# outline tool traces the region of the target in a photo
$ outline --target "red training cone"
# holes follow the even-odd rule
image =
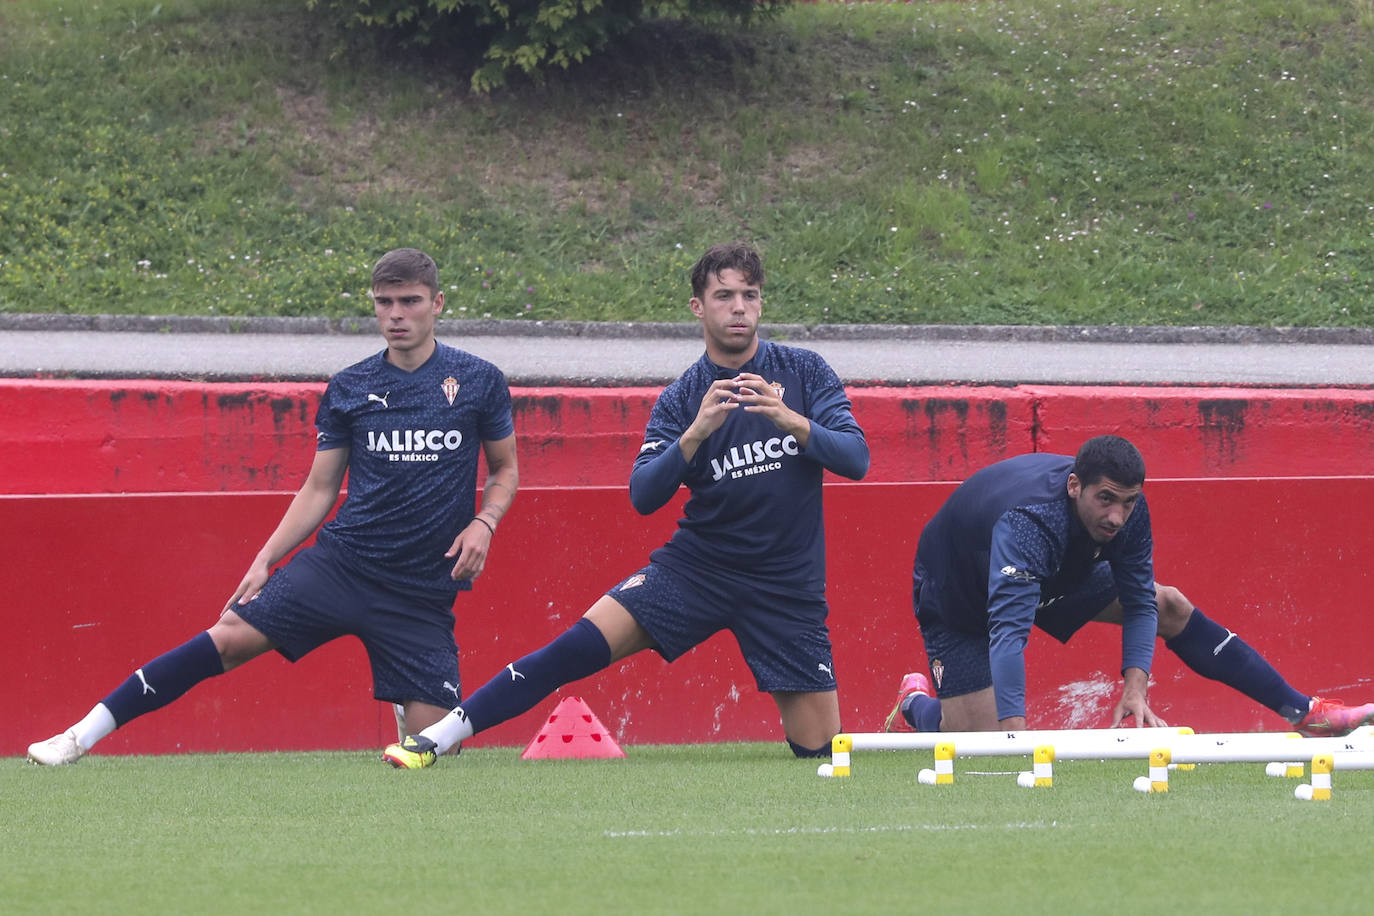
[[[521,755],[521,759],[622,758],[626,756],[601,722],[580,697],[567,697],[562,700]]]

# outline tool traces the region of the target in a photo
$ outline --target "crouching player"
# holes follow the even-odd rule
[[[1314,736],[1339,736],[1374,720],[1374,704],[1351,706],[1296,691],[1262,656],[1230,630],[1201,613],[1178,589],[1154,581],[1150,516],[1144,494],[1145,464],[1134,444],[1110,435],[1090,438],[1075,455],[1027,454],[989,465],[960,485],[921,532],[914,569],[914,606],[936,688],[920,672],[905,675],[884,730],[908,726],[922,731],[1019,730],[1026,728],[1024,647],[1034,625],[1064,643],[1091,620],[1123,627],[1123,695],[1113,711],[1112,727],[1131,717],[1140,726],[1164,725],[1148,705],[1146,691],[1156,636],[1196,673],[1228,685],[1284,717],[1297,731]]]

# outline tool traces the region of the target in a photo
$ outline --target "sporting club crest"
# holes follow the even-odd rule
[[[449,404],[452,405],[461,386],[456,379],[451,376],[445,378],[442,383],[442,390]]]
[[[768,383],[780,400],[783,399],[785,391],[785,387],[779,382],[774,381]]]
[[[931,672],[935,681],[936,689],[940,689],[942,685],[944,672],[944,666],[941,660],[937,658],[931,662]]]

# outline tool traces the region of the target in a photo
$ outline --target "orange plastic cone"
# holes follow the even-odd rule
[[[567,697],[562,700],[521,755],[521,759],[622,758],[626,756],[601,722],[580,697]]]

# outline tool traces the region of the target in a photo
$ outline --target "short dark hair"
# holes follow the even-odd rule
[[[372,275],[372,288],[416,283],[420,283],[428,287],[432,296],[437,295],[439,288],[437,267],[433,259],[423,252],[413,248],[401,248],[389,251],[380,258],[374,267]]]
[[[1142,456],[1136,447],[1126,439],[1113,435],[1101,435],[1087,440],[1078,450],[1072,471],[1084,486],[1095,484],[1105,478],[1126,487],[1143,486],[1146,474],[1145,464]]]
[[[761,256],[751,245],[741,240],[712,246],[700,258],[691,270],[691,284],[693,296],[698,299],[703,296],[712,277],[718,277],[726,269],[737,269],[751,285],[762,287],[765,279]]]

